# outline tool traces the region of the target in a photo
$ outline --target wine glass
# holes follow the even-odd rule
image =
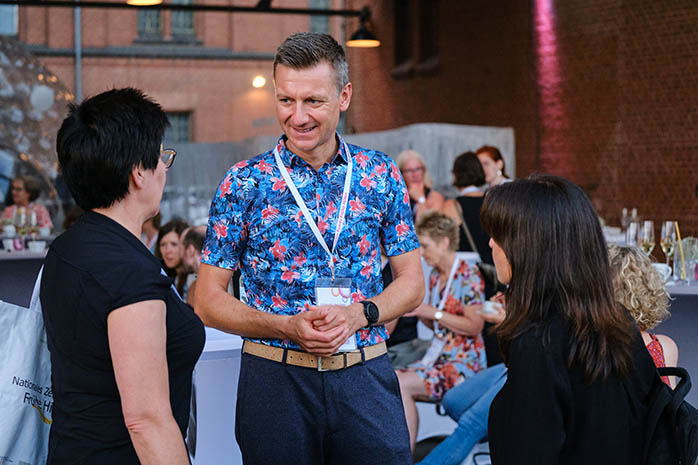
[[[670,260],[674,253],[676,244],[676,238],[675,221],[662,221],[660,244],[662,250],[665,254],[666,258],[666,264],[669,266]]]
[[[625,232],[625,244],[629,246],[637,246],[638,244],[639,222],[632,221],[628,223],[627,228]]]
[[[638,238],[639,244],[645,254],[649,256],[654,248],[655,244],[654,225],[652,220],[644,220],[641,224],[638,234]]]
[[[630,217],[628,213],[628,209],[624,207],[623,209],[622,207],[621,223],[622,231],[626,231],[630,222]]]
[[[27,214],[25,207],[17,207],[14,217],[14,222],[18,236],[24,236],[26,233],[26,229],[28,225],[28,221]]]

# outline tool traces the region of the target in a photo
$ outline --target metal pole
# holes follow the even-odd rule
[[[81,32],[81,9],[79,6],[74,8],[74,26],[75,70],[75,98],[78,103],[82,101],[82,55]],[[81,0],[75,0],[76,4]]]
[[[361,12],[357,10],[308,9],[298,8],[275,8],[263,9],[255,7],[249,7],[226,5],[184,4],[160,3],[146,8],[164,10],[225,12],[234,13],[259,13],[282,14],[317,15],[340,16],[360,16]],[[0,5],[4,4],[24,6],[57,7],[65,7],[76,8],[76,2],[73,0],[0,0]],[[141,6],[128,5],[125,1],[121,2],[97,1],[88,0],[80,2],[80,8],[140,9],[145,7]]]

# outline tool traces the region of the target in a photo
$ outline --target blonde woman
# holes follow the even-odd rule
[[[677,366],[678,358],[678,351],[676,343],[669,337],[665,335],[656,335],[649,332],[663,321],[669,317],[668,304],[669,300],[662,277],[652,264],[649,258],[637,247],[609,245],[609,256],[613,277],[613,287],[615,300],[632,314],[640,330],[645,344],[657,367],[672,366]],[[674,388],[674,380],[667,377],[662,377],[663,381]]]
[[[423,212],[429,210],[440,210],[444,202],[444,196],[431,188],[432,184],[425,162],[421,154],[413,150],[404,150],[399,155],[396,162],[401,172],[408,190],[414,220]]]
[[[422,322],[436,332],[431,345],[422,359],[397,372],[413,451],[416,441],[419,420],[415,400],[439,401],[447,391],[486,368],[486,356],[482,330],[485,322],[480,312],[484,299],[483,284],[479,270],[457,256],[458,226],[454,220],[440,212],[430,211],[422,215],[415,226],[420,241],[422,258],[433,269],[428,279],[425,303],[406,315],[419,317]]]

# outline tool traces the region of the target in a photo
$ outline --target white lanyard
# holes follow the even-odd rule
[[[446,285],[443,290],[442,296],[437,308],[437,310],[441,311],[443,310],[451,288],[460,260],[458,257],[456,257],[452,266]],[[437,334],[439,326],[438,322],[434,321],[434,330]],[[440,279],[436,285],[436,289],[438,290],[440,286]]]
[[[340,234],[345,224],[345,215],[347,207],[351,183],[352,169],[352,159],[347,143],[343,142],[347,160],[347,170],[345,176],[344,186],[337,222],[334,238],[333,246],[331,252],[319,229],[306,204],[302,198],[281,158],[278,150],[278,146],[274,148],[274,154],[277,165],[287,185],[306,220],[316,238],[328,255],[329,259],[329,264],[334,280],[334,253],[338,240]]]

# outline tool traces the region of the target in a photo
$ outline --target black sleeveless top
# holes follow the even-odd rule
[[[461,196],[456,198],[461,208],[464,219],[467,225],[481,259],[484,263],[493,264],[492,252],[488,242],[490,238],[484,230],[480,221],[480,210],[484,201],[484,197]],[[473,251],[462,227],[459,227],[460,238],[458,251]]]

